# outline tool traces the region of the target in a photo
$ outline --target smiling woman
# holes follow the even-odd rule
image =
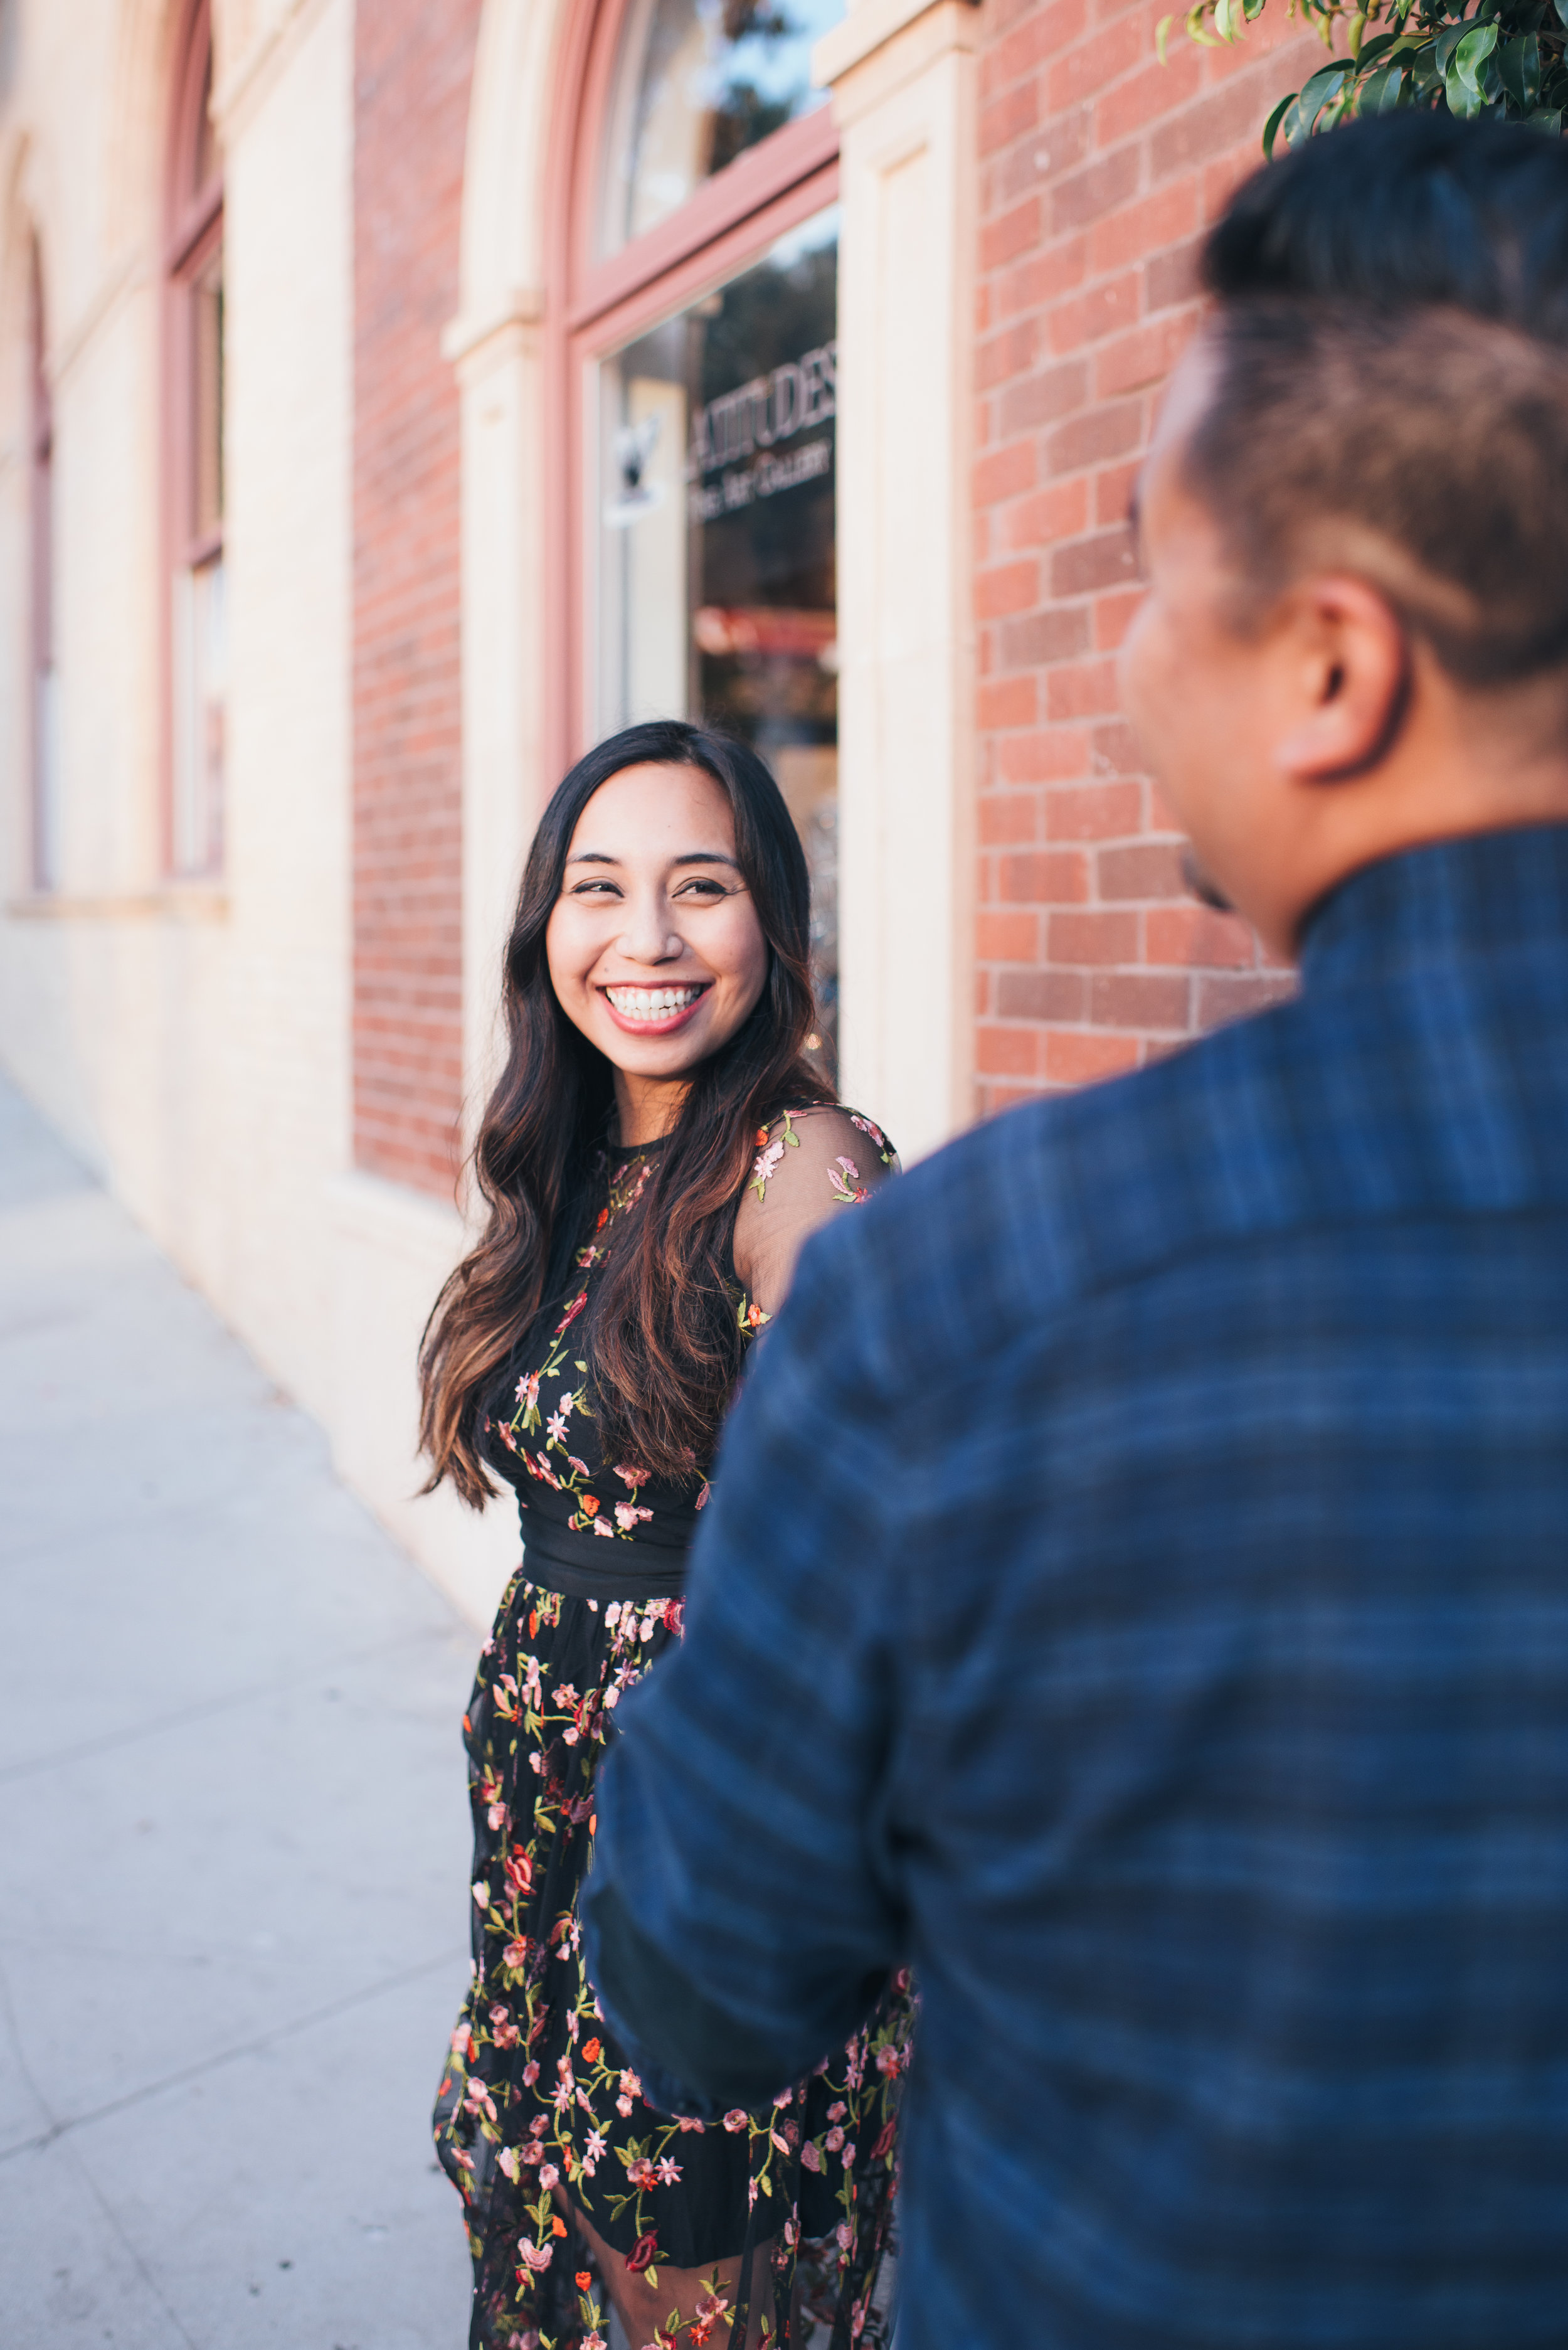
[[[726,794],[704,770],[650,764],[625,768],[597,790],[576,826],[566,862],[564,888],[548,921],[546,949],[551,985],[568,1019],[604,1054],[612,1069],[620,1138],[628,1143],[652,1139],[672,1126],[693,1068],[733,1037],[755,1008],[766,980],[769,947],[735,853],[735,820]]]
[[[885,2339],[873,2298],[891,2209],[897,2097],[910,2029],[907,1988],[896,1988],[867,2033],[778,2106],[709,2126],[657,2114],[604,2026],[581,1960],[576,1903],[591,1854],[597,1772],[620,1696],[680,1633],[685,1557],[704,1504],[719,1428],[752,1346],[784,1298],[801,1244],[816,1225],[868,1199],[897,1162],[873,1121],[838,1107],[805,1054],[814,1025],[806,861],[787,806],[754,751],[681,722],[629,728],[577,763],[550,802],[530,852],[504,965],[508,1062],[481,1126],[474,1167],[492,1215],[482,1242],[441,1293],[423,1348],[424,1439],[433,1472],[477,1504],[503,1480],[517,1492],[525,1555],[483,1655],[466,1723],[474,1820],[474,1978],[439,2095],[437,2146],[464,2199],[475,2262],[473,2349],[603,2350],[601,2293],[608,2293],[631,2342],[733,2343],[801,2341],[810,2309],[870,2346]]]

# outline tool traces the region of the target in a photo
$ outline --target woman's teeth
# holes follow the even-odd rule
[[[646,988],[626,986],[607,988],[605,992],[611,1004],[623,1018],[651,1022],[670,1017],[691,1005],[704,991],[701,986],[690,985],[683,987]]]

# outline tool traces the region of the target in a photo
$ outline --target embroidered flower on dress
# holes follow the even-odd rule
[[[758,1128],[757,1139],[760,1147],[747,1188],[754,1190],[759,1201],[764,1200],[766,1185],[783,1158],[785,1148],[799,1148],[799,1137],[794,1133],[790,1112],[783,1113],[783,1132],[770,1142],[766,1128]]]
[[[857,1167],[848,1157],[841,1156],[834,1161],[827,1179],[835,1197],[848,1204],[859,1204],[870,1198],[869,1191],[860,1183]]]
[[[869,1137],[877,1149],[884,1165],[891,1165],[896,1155],[882,1130],[871,1120],[852,1110],[849,1114],[851,1123]]]
[[[553,1336],[559,1337],[584,1309],[587,1301],[587,1292],[584,1288],[568,1305]]]

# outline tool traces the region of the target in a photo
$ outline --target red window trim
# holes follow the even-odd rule
[[[570,326],[578,328],[616,305],[653,278],[663,276],[764,211],[793,188],[837,160],[839,140],[829,109],[822,108],[799,121],[786,126],[709,180],[686,204],[611,258],[585,266],[569,316]]]
[[[171,278],[189,275],[197,265],[200,257],[197,248],[209,243],[213,230],[220,227],[223,201],[223,182],[220,173],[184,210],[171,232],[165,252],[165,270]]]
[[[793,186],[763,210],[753,213],[656,277],[641,283],[613,305],[595,311],[572,337],[574,348],[584,357],[607,354],[735,276],[749,257],[760,257],[780,236],[836,202],[840,182],[836,155],[824,168]]]
[[[171,458],[167,471],[168,546],[173,569],[196,569],[223,551],[223,530],[196,532],[192,517],[191,494],[192,442],[196,421],[192,412],[192,306],[194,288],[210,261],[222,247],[223,227],[221,182],[217,203],[194,238],[183,246],[182,265],[168,272],[166,348]]]
[[[223,554],[223,531],[196,533],[192,508],[192,311],[193,286],[223,242],[224,179],[220,165],[199,189],[191,184],[202,138],[202,109],[212,48],[212,0],[189,0],[182,16],[171,81],[166,146],[162,309],[161,505],[157,606],[161,707],[160,752],[160,860],[164,874],[192,878],[177,866],[174,825],[175,689],[172,625],[172,583],[179,573],[201,568]]]
[[[586,586],[587,552],[581,525],[587,480],[584,420],[586,369],[604,352],[726,279],[790,228],[836,199],[839,135],[827,104],[742,153],[665,221],[606,260],[594,254],[604,140],[614,74],[629,0],[601,0],[601,5],[573,12],[565,38],[546,217],[545,448],[567,461],[548,464],[545,515],[545,750],[551,785],[588,745]]]
[[[211,0],[188,0],[182,25],[166,151],[166,272],[173,276],[187,265],[192,245],[211,227],[223,203],[223,175],[221,164],[202,188],[193,190],[190,183],[192,161],[199,154],[202,132],[201,111],[212,50]]]
[[[29,463],[29,638],[27,735],[31,795],[30,871],[33,889],[42,892],[57,888],[59,876],[50,868],[50,815],[47,803],[46,748],[40,725],[41,684],[56,661],[55,566],[53,499],[54,437],[53,398],[47,366],[47,322],[41,246],[36,233],[31,239],[29,271],[29,369],[30,373]]]

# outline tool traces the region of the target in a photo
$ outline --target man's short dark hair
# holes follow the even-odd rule
[[[1315,137],[1242,185],[1206,243],[1201,277],[1218,304],[1216,390],[1184,456],[1187,483],[1216,519],[1250,586],[1272,594],[1309,563],[1338,563],[1371,572],[1453,676],[1472,687],[1501,685],[1568,665],[1568,147],[1533,129],[1411,112]]]

